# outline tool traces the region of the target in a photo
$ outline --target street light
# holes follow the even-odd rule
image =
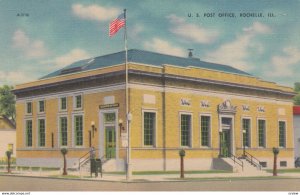
[[[221,145],[222,147],[221,142],[222,129],[220,127],[219,132],[219,158],[223,157],[222,156],[221,151]]]
[[[244,128],[243,133],[243,155],[244,159],[246,155],[245,153],[245,149],[246,137],[246,131]]]

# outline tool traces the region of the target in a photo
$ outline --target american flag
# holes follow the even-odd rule
[[[117,18],[110,23],[109,30],[109,36],[111,37],[119,31],[119,29],[121,29],[124,25],[125,27],[125,17],[124,13],[121,14],[117,17],[119,18]]]

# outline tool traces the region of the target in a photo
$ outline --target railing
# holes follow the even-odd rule
[[[230,153],[229,154],[230,159],[232,159],[233,160],[235,164],[237,164],[242,167],[242,172],[244,168],[243,161],[242,161],[237,157],[234,155]]]
[[[261,163],[257,158],[256,158],[252,155],[246,151],[245,152],[245,156],[243,156],[249,163],[255,166],[261,170],[261,166],[262,168]],[[251,157],[248,157],[249,156]]]
[[[79,171],[81,167],[90,161],[90,151],[88,152],[81,157],[79,158],[78,169]],[[104,155],[100,158],[102,165],[110,159],[112,155],[111,152],[111,150],[108,155]],[[93,150],[95,151],[99,150],[97,149]]]

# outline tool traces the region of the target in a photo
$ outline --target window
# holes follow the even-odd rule
[[[287,167],[287,161],[280,161],[280,167]]]
[[[243,146],[248,147],[250,147],[250,135],[251,127],[250,123],[251,125],[251,121],[252,120],[243,118],[242,120],[242,124],[243,128],[242,127],[243,133],[242,131],[243,139]],[[244,132],[245,129],[245,134]]]
[[[32,114],[32,102],[27,102],[26,105],[26,113],[28,114]]]
[[[60,110],[67,110],[67,97],[63,97],[61,98],[60,99]]]
[[[60,145],[63,146],[67,146],[68,140],[67,124],[67,117],[60,117],[60,124],[59,122],[60,130]]]
[[[26,120],[26,141],[25,139],[26,143],[27,148],[28,147],[32,147],[32,120]]]
[[[266,147],[265,139],[266,135],[265,136],[266,132],[266,125],[265,120],[263,120],[259,119],[258,122],[258,139],[259,139],[258,141],[259,145],[257,146],[262,147]]]
[[[75,97],[74,108],[77,109],[81,109],[82,107],[82,95],[76,95]]]
[[[279,147],[286,147],[286,122],[284,121],[279,121]]]
[[[210,116],[201,116],[201,146],[205,146],[209,147],[210,145],[210,138],[211,118]]]
[[[155,129],[156,123],[155,119],[156,117],[156,113],[152,112],[144,112],[144,145],[147,146],[154,146],[155,142]]]
[[[38,146],[40,147],[44,147],[45,145],[45,119],[38,119]]]
[[[267,162],[263,161],[262,160],[259,164],[262,166],[260,167],[267,167]]]
[[[45,111],[45,101],[43,100],[41,101],[39,101],[38,104],[39,105],[38,108],[39,109],[38,112],[40,113],[44,113]]]
[[[75,133],[75,145],[78,146],[82,146],[83,144],[83,116],[81,115],[76,115],[78,116],[74,116]]]
[[[181,146],[189,146],[190,148],[191,144],[191,140],[190,138],[191,136],[191,115],[185,114],[181,114]]]

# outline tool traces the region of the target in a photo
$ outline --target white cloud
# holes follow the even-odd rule
[[[265,74],[270,77],[291,77],[293,76],[295,72],[293,70],[294,66],[298,64],[300,61],[300,51],[298,48],[292,47],[288,47],[286,48],[282,49],[283,53],[282,55],[273,56],[271,59],[271,63],[270,68],[272,71],[267,71]]]
[[[164,40],[158,38],[154,38],[150,41],[148,41],[144,43],[144,47],[147,49],[156,51],[156,52],[168,54],[178,56],[184,56],[188,53],[183,50],[183,49],[179,47],[174,47],[176,46],[172,45],[168,42]]]
[[[217,50],[207,53],[205,57],[206,60],[218,63],[231,65],[233,67],[247,71],[252,69],[252,68],[247,61],[253,54],[253,50],[257,54],[263,53],[264,49],[263,45],[259,42],[255,42],[254,39],[257,35],[262,34],[267,34],[271,33],[271,29],[267,26],[256,21],[253,25],[248,28],[244,28],[242,34],[237,35],[236,39],[231,42],[225,43],[218,48]]]
[[[32,59],[36,58],[40,58],[46,56],[48,52],[44,45],[44,42],[40,40],[32,40],[27,36],[25,32],[21,30],[16,30],[12,38],[13,43],[13,47],[19,50],[28,58]]]
[[[254,22],[252,26],[248,28],[246,28],[242,29],[246,32],[251,33],[256,33],[267,34],[272,32],[270,28],[267,26],[259,22]]]
[[[19,71],[12,71],[8,72],[0,71],[0,86],[5,84],[12,85],[23,83],[29,82],[34,80],[35,79],[31,76],[27,75],[23,72]]]
[[[175,34],[189,41],[193,41],[197,43],[206,44],[207,44],[211,43],[215,41],[219,34],[216,30],[210,30],[205,28],[198,25],[186,23],[184,19],[172,14],[172,15],[167,16],[167,17],[170,21],[172,24],[170,31]]]
[[[104,7],[97,5],[94,4],[92,5],[85,6],[81,4],[73,4],[72,7],[73,14],[83,19],[101,21],[107,21],[117,17],[121,12],[121,10],[117,8],[109,7]]]
[[[89,58],[91,57],[89,53],[82,49],[76,48],[74,49],[73,49],[69,52],[60,56],[57,57],[53,59],[47,60],[42,61],[41,64],[50,64],[52,65],[50,69],[53,70],[53,69],[57,69],[65,67],[65,66],[77,61]]]

